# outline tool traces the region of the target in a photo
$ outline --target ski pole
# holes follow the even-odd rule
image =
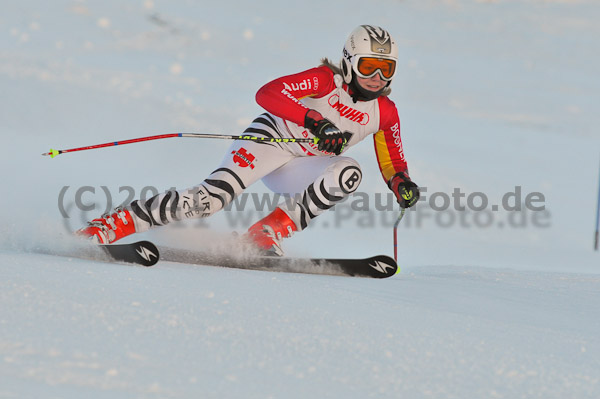
[[[132,139],[112,142],[82,147],[63,150],[58,150],[50,149],[50,151],[41,155],[45,156],[49,156],[52,158],[64,153],[94,149],[141,142],[177,137],[192,138],[211,138],[216,139],[239,140],[266,142],[291,143],[315,143],[319,140],[316,138],[280,138],[258,137],[247,135],[228,135],[214,134],[192,133],[166,133],[168,134],[163,134]]]
[[[398,262],[397,253],[397,230],[400,222],[404,216],[406,209],[407,208],[403,208],[396,221],[394,225],[393,237],[394,243],[394,259],[397,263]]]
[[[597,203],[596,222],[595,231],[594,246],[594,250],[597,251],[598,249],[599,244],[600,228],[600,170],[599,173],[599,179],[598,192]]]

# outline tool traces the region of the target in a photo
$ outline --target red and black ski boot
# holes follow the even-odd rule
[[[75,234],[81,236],[87,237],[99,244],[109,244],[136,232],[135,225],[129,210],[121,208],[116,208],[112,214],[106,214],[101,216],[101,217],[88,222],[88,226],[77,231]]]
[[[297,229],[295,224],[287,214],[281,208],[276,208],[273,212],[250,227],[244,237],[246,239],[262,251],[263,255],[270,256],[283,256],[283,251],[281,247],[281,242],[283,238],[289,238]]]

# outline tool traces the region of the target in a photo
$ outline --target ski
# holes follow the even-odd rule
[[[243,269],[311,274],[379,278],[385,278],[393,276],[399,271],[396,261],[388,256],[380,255],[362,259],[299,258],[253,256],[243,256],[239,257],[221,254],[163,247],[159,247],[162,261],[166,261],[190,264],[214,266]]]
[[[164,247],[157,247],[149,241],[140,241],[136,243],[99,245],[110,258],[115,261],[136,264],[146,266],[153,266],[160,260],[188,264],[255,270],[296,273],[378,278],[386,278],[395,275],[399,270],[396,261],[389,256],[379,255],[362,259],[306,258],[271,257],[259,256],[235,256],[223,254]]]
[[[112,260],[123,262],[136,264],[149,267],[154,265],[160,260],[160,254],[158,248],[152,243],[148,241],[139,241],[139,242],[124,244],[117,244],[99,245]]]

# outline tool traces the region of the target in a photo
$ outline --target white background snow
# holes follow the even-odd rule
[[[2,2],[0,17],[0,113],[2,189],[0,256],[0,398],[312,398],[600,398],[600,255],[592,250],[600,152],[600,77],[600,5],[595,1],[398,1],[262,2],[25,0]],[[107,201],[103,186],[111,193],[113,207],[127,198],[126,185],[140,197],[145,187],[184,188],[197,183],[216,167],[229,146],[228,141],[172,139],[62,155],[55,159],[39,156],[44,152],[170,132],[240,133],[261,110],[254,100],[255,91],[268,80],[315,66],[325,56],[337,61],[348,33],[362,22],[386,27],[399,42],[400,62],[391,97],[399,108],[405,150],[413,179],[432,193],[485,193],[491,205],[502,205],[502,196],[520,187],[522,194],[542,193],[545,212],[435,211],[424,201],[403,220],[399,233],[401,274],[385,281],[263,272],[162,263],[152,268],[131,267],[38,254],[39,249],[70,247],[69,233],[102,212]],[[350,211],[350,201],[285,243],[290,255],[350,257],[392,253],[392,227],[397,211]],[[196,248],[245,228],[260,216],[254,210],[224,212],[210,219],[151,231],[141,236],[160,244]],[[365,176],[360,190],[371,195],[388,192],[379,174],[370,139],[346,153],[360,161]],[[82,213],[74,204],[77,189],[88,185],[97,191],[83,194],[83,202],[98,207]],[[266,192],[261,182],[249,192]]]

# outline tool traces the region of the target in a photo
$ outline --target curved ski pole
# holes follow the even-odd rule
[[[406,208],[403,208],[396,221],[394,224],[393,238],[394,244],[394,259],[397,263],[398,262],[397,253],[397,230],[400,222],[404,216],[405,212],[406,212]]]
[[[189,138],[206,138],[217,139],[236,140],[285,143],[317,143],[317,138],[284,138],[258,137],[245,134],[239,135],[203,134],[205,133],[168,133],[157,135],[144,137],[133,139],[117,141],[83,147],[60,150],[50,149],[49,152],[41,154],[44,156],[49,156],[53,158],[61,154],[78,151],[89,150],[114,146],[141,142],[162,139],[178,137]]]

